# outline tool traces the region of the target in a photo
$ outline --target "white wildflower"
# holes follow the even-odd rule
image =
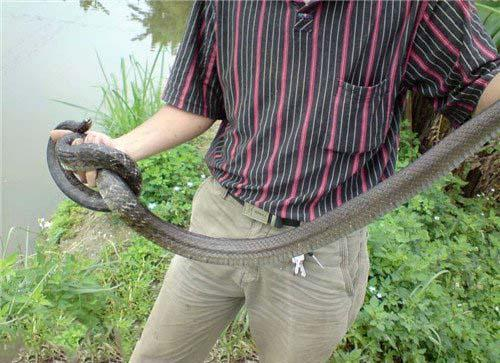
[[[203,179],[207,178],[206,177],[206,175],[205,174],[201,174],[200,178],[201,177]]]
[[[434,216],[434,220],[439,221],[440,219],[440,217],[438,216]]]
[[[191,182],[187,182],[187,186],[190,188],[193,187],[194,184]]]
[[[495,192],[495,189],[493,188],[491,188],[491,192]]]
[[[174,186],[173,190],[177,192],[181,190],[182,189],[178,186]]]
[[[376,294],[376,297],[379,299],[381,299],[383,295],[379,292],[379,293]]]
[[[368,288],[371,293],[372,291],[372,293],[376,291],[376,288],[373,286],[369,286],[369,288]]]
[[[148,203],[148,208],[151,209],[155,209],[157,205],[157,203],[151,202],[152,203]]]
[[[38,223],[41,229],[45,229],[50,227],[52,223],[44,218],[43,217],[38,219]]]

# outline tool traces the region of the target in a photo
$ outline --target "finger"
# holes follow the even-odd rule
[[[103,145],[107,146],[111,148],[115,148],[114,139],[113,139],[107,135],[103,134],[101,134],[100,137],[100,143],[105,144]]]
[[[101,144],[105,144],[106,142],[105,137],[104,137],[101,135],[95,135],[95,139],[94,137],[95,143]]]
[[[96,185],[96,171],[94,170],[92,171],[90,171],[86,172],[86,176],[87,184],[89,187],[95,187]]]
[[[104,145],[109,147],[113,147],[113,145],[111,139],[104,135],[98,135],[96,138],[96,143]]]
[[[84,143],[96,143],[95,141],[96,137],[97,136],[93,133],[88,132],[84,140]]]
[[[86,174],[86,173],[82,171],[83,172],[76,172],[74,173],[76,177],[80,180],[81,183],[85,184],[87,183]]]
[[[83,139],[82,138],[78,138],[74,140],[71,145],[79,145],[83,143]]]
[[[68,130],[51,130],[49,134],[50,134],[50,138],[54,141],[56,141],[65,135],[66,135],[72,132]]]

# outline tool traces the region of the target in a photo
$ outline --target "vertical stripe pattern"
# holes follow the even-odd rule
[[[310,221],[369,189],[394,173],[399,143],[399,128],[407,90],[419,92],[434,103],[436,110],[446,115],[457,127],[471,117],[483,89],[500,69],[499,58],[491,40],[481,24],[474,5],[466,1],[317,1],[239,1],[195,1],[185,35],[162,97],[167,104],[222,122],[205,158],[213,176],[235,196],[281,217]]]

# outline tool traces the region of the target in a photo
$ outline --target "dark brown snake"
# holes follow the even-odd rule
[[[256,265],[281,261],[326,245],[367,225],[377,218],[399,206],[459,165],[464,159],[480,149],[486,142],[498,135],[500,128],[500,100],[492,106],[458,128],[408,166],[364,193],[348,201],[341,206],[317,218],[313,221],[279,234],[257,239],[242,239],[214,238],[190,232],[159,219],[138,201],[141,179],[140,172],[135,162],[122,152],[102,145],[90,144],[71,145],[72,141],[83,136],[90,127],[90,121],[77,122],[65,121],[55,128],[74,131],[55,142],[49,140],[47,150],[47,161],[50,172],[58,187],[71,199],[89,209],[116,212],[135,231],[174,253],[199,261],[227,265]],[[98,169],[97,185],[98,192],[83,185],[69,170],[87,170]]]

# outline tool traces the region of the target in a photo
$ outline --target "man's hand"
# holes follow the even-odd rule
[[[85,139],[80,138],[73,141],[72,145],[78,145],[83,143],[87,143],[102,144],[107,146],[113,148],[121,150],[116,140],[111,138],[107,135],[99,132],[93,131],[88,131],[86,134]],[[95,187],[96,183],[96,170],[84,172],[75,172],[75,174],[81,182],[86,184],[90,187]],[[50,136],[53,141],[56,141],[65,135],[72,132],[67,130],[53,130],[50,132]]]
[[[184,111],[171,106],[163,106],[161,109],[145,122],[128,133],[117,138],[113,139],[103,133],[92,131],[87,132],[85,140],[77,139],[72,144],[90,143],[101,144],[120,150],[125,153],[131,158],[136,161],[140,160],[172,148],[196,137],[210,128],[214,121],[206,117]],[[74,173],[79,179],[90,187],[95,187],[96,171]],[[55,141],[70,132],[66,130],[51,130],[50,137]]]

